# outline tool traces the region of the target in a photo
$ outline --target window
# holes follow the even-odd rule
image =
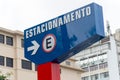
[[[13,46],[13,38],[8,36],[6,36],[6,44],[9,45]]]
[[[35,64],[35,71],[37,71],[37,64]]]
[[[106,68],[108,67],[108,63],[106,62],[104,63],[99,64],[99,68],[101,69]]]
[[[93,65],[95,66],[90,66],[90,71],[93,71],[98,70],[98,65]]]
[[[103,78],[108,78],[109,77],[109,73],[107,72],[103,72],[105,73],[101,73],[100,76],[101,80]]]
[[[4,43],[4,35],[0,34],[0,43]]]
[[[86,58],[82,59],[80,59],[80,65],[84,67],[85,66],[88,64],[88,59]]]
[[[6,66],[9,67],[13,67],[13,59],[11,58],[6,57]]]
[[[105,37],[105,38],[101,40],[101,43],[107,42],[111,39],[109,37]]]
[[[82,80],[89,80],[89,77],[87,75],[86,77],[82,77]]]
[[[4,66],[4,57],[2,56],[0,56],[0,65]]]
[[[98,80],[98,74],[94,74],[96,75],[91,75],[91,80]]]
[[[106,53],[103,53],[98,55],[99,56],[99,60],[106,59],[107,58],[107,54]]]
[[[24,48],[24,39],[21,39],[21,47]]]
[[[89,71],[89,68],[87,67],[83,68],[81,68],[87,72]]]
[[[22,61],[21,65],[22,63],[22,68],[25,69],[32,70],[32,63],[30,61],[22,60]]]
[[[66,65],[70,65],[70,61],[66,61]]]

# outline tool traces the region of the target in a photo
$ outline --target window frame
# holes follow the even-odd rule
[[[3,61],[0,62],[0,66],[4,66],[5,64],[5,57],[4,56],[0,56],[0,61],[1,59],[2,61],[1,57],[2,59],[3,57]]]
[[[70,67],[71,63],[70,61],[69,61],[65,61],[66,65],[69,65]]]
[[[22,59],[21,62],[21,68],[23,69],[32,70],[32,62],[25,60]]]
[[[1,34],[0,35],[0,43],[4,44],[5,43],[4,39],[5,41],[5,35]],[[3,37],[3,41],[2,39]],[[2,38],[1,39],[1,37],[2,37]]]
[[[24,39],[21,39],[21,47],[24,48]]]
[[[14,66],[13,59],[14,58],[6,57],[6,66],[9,67],[13,67]]]
[[[13,37],[7,36],[6,37],[6,44],[12,46],[13,46]]]

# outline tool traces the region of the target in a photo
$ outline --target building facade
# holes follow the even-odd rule
[[[37,68],[36,65],[25,58],[24,57],[24,45],[23,32],[18,31],[14,31],[2,28],[0,28],[0,72],[1,72],[0,74],[5,74],[9,73],[11,74],[8,78],[7,76],[7,80],[37,80],[37,70],[36,72]],[[81,73],[85,72],[84,71],[76,66],[75,63],[76,61],[73,59],[69,59],[60,64],[61,68],[61,74],[60,72],[61,80],[81,80]]]
[[[111,35],[96,43],[86,49],[82,51],[73,57],[76,58],[78,60],[77,63],[80,67],[81,68],[85,70],[87,72],[84,72],[81,76],[81,80],[120,80],[120,29],[115,31],[117,32],[113,35]]]

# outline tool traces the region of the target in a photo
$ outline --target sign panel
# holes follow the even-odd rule
[[[48,62],[55,62],[60,63],[84,49],[96,42],[104,37],[104,28],[102,11],[102,7],[94,3],[93,3],[91,4],[90,4],[75,10],[50,20],[32,27],[24,31],[25,53],[25,57],[33,62],[37,64],[42,64]]]

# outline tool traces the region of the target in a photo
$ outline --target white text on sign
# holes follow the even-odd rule
[[[26,36],[25,34],[26,39],[31,38],[29,37],[33,37],[40,34],[55,28],[58,27],[62,26],[63,25],[71,22],[76,20],[81,19],[85,17],[90,16],[92,14],[91,9],[91,7],[90,6],[86,6],[86,7],[73,11],[64,15],[51,20],[46,22],[34,27],[27,30],[25,32]]]

